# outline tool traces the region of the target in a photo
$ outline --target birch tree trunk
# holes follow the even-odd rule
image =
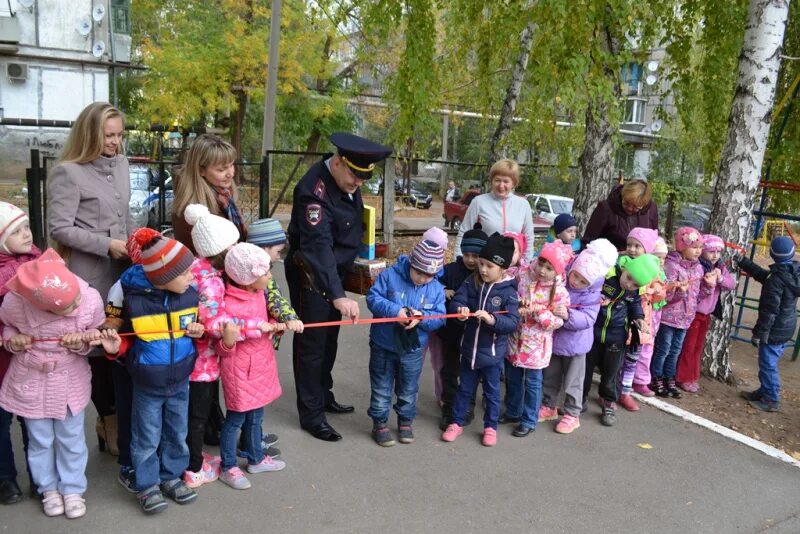
[[[739,62],[738,79],[716,183],[709,225],[710,231],[728,241],[742,246],[746,245],[755,198],[767,145],[780,65],[780,58],[789,10],[789,0],[750,0],[744,40]],[[732,383],[729,348],[733,310],[734,292],[725,292],[723,300],[723,321],[713,321],[706,339],[703,355],[703,370],[708,376]]]
[[[520,51],[514,66],[511,79],[502,108],[497,127],[492,137],[490,146],[488,163],[490,168],[498,159],[503,157],[504,148],[503,143],[511,129],[517,105],[521,92],[522,85],[532,47],[535,24],[531,20],[520,34]]]
[[[613,156],[613,137],[615,133],[615,127],[610,118],[610,108],[612,104],[602,95],[590,101],[586,109],[584,146],[579,161],[581,175],[572,212],[577,221],[580,234],[584,233],[586,224],[598,202],[606,198],[612,186],[614,166]],[[607,63],[604,67],[604,75],[612,85],[614,98],[617,102],[621,95],[617,69]],[[606,26],[602,33],[604,47],[613,55],[617,55],[620,49],[619,40],[613,35],[610,27]]]

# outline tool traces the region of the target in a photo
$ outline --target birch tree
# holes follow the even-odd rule
[[[711,232],[721,236],[724,240],[742,246],[747,243],[748,233],[768,139],[780,65],[780,60],[789,9],[789,0],[750,0],[743,44],[741,51],[734,99],[728,123],[726,141],[722,151],[709,226]],[[729,349],[734,292],[723,292],[723,320],[715,322],[709,331],[703,357],[703,369],[713,377],[727,381],[732,379]]]

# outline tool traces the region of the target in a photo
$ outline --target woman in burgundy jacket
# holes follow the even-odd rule
[[[628,233],[634,228],[638,227],[658,230],[658,213],[656,204],[652,200],[652,187],[647,181],[638,179],[616,187],[611,191],[606,199],[598,203],[589,220],[582,238],[584,245],[598,238],[606,238],[619,250],[625,250]]]

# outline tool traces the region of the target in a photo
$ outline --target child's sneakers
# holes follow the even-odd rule
[[[413,432],[413,428],[411,422],[401,423],[398,426],[398,439],[400,443],[406,444],[410,444],[414,442],[415,438]]]
[[[580,427],[579,418],[573,416],[569,414],[565,414],[561,419],[556,426],[555,430],[557,433],[566,434],[572,433],[574,430]]]
[[[634,412],[640,410],[640,406],[630,394],[624,393],[618,397],[618,403],[624,408],[629,411]]]
[[[117,481],[118,480],[119,484],[123,486],[126,490],[132,493],[136,493],[135,475],[135,471],[133,467],[129,466],[122,466],[121,465]]]
[[[390,447],[395,445],[396,443],[390,431],[387,426],[383,425],[384,426],[375,426],[372,431],[372,436],[375,443],[383,447]]]
[[[616,410],[616,405],[612,402],[604,401],[601,419],[601,423],[605,426],[613,426],[617,423]]]
[[[267,455],[265,455],[261,462],[254,464],[248,464],[246,468],[249,473],[254,474],[258,473],[280,471],[286,467],[286,463],[280,460],[275,459]]]
[[[442,434],[441,439],[446,442],[454,442],[458,436],[460,436],[463,432],[463,428],[459,425],[455,423],[451,423]]]
[[[641,384],[633,383],[633,390],[640,395],[644,397],[651,397],[655,396],[655,392],[649,387],[645,384]]]
[[[164,495],[170,498],[180,505],[184,505],[189,504],[197,499],[197,493],[186,485],[182,479],[178,478],[173,480],[161,483],[160,488]]]
[[[685,383],[677,383],[678,387],[683,390],[690,393],[697,393],[700,389],[699,383],[695,382],[687,382]]]
[[[219,468],[221,465],[221,456],[212,455],[204,451],[203,450],[202,455],[203,461],[206,462],[213,467]]]
[[[495,446],[497,442],[497,434],[496,430],[490,427],[484,429],[482,441],[483,446],[490,447]]]
[[[219,480],[234,489],[243,490],[251,488],[251,484],[244,474],[238,466],[235,466],[227,470],[222,471],[219,477]]]
[[[661,377],[653,377],[653,381],[649,387],[657,396],[661,397],[665,397],[670,396],[666,388],[666,381]]]
[[[137,493],[137,498],[143,511],[148,514],[153,514],[161,512],[166,509],[168,505],[161,491],[157,485]]]
[[[183,480],[188,488],[197,488],[204,484],[213,482],[218,479],[220,469],[219,464],[213,465],[204,460],[199,471],[195,472],[186,470],[183,475]]]
[[[681,398],[682,395],[680,391],[677,386],[674,378],[665,379],[666,384],[665,387],[667,392],[669,396],[676,399]]]
[[[556,408],[546,406],[542,405],[539,411],[538,418],[538,422],[542,422],[546,421],[555,420],[558,418],[558,412]]]
[[[62,496],[58,491],[52,490],[54,491],[45,491],[42,498],[42,503],[44,512],[48,517],[52,517],[64,514],[65,510],[64,501]]]
[[[80,494],[69,494],[63,496],[65,514],[68,519],[74,519],[82,517],[86,514],[86,510],[85,499]]]

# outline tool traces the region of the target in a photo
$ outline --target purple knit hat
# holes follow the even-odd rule
[[[447,249],[448,243],[448,236],[446,232],[440,228],[436,227],[430,227],[422,236],[422,241],[431,241],[436,244],[443,249]]]
[[[723,240],[718,236],[713,234],[705,234],[703,237],[703,252],[717,251],[721,251],[725,249],[725,244]]]
[[[410,265],[417,270],[427,274],[435,275],[439,271],[443,264],[444,256],[444,248],[440,246],[431,240],[423,240],[414,247],[410,256]]]

